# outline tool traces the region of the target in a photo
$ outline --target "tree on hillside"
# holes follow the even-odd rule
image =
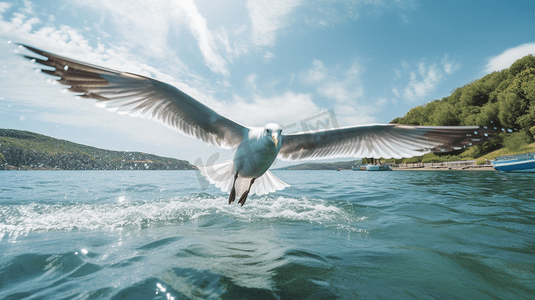
[[[535,124],[535,68],[529,68],[518,73],[508,88],[498,95],[499,105],[499,118],[501,123],[505,126],[512,127],[516,127],[528,129]]]
[[[460,99],[458,106],[462,107],[477,106],[481,107],[489,101],[489,93],[493,90],[492,86],[488,85],[483,77],[482,79],[475,82],[464,87],[461,94]]]
[[[525,70],[531,68],[535,68],[535,57],[530,54],[516,61],[510,66],[509,71],[513,77]]]
[[[498,121],[499,109],[499,103],[497,102],[491,103],[493,102],[489,102],[483,106],[480,110],[480,111],[477,115],[474,123],[469,124],[466,121],[467,125],[474,125],[485,124],[482,126],[494,125],[498,126],[498,124],[493,124],[497,119]]]
[[[454,126],[459,125],[458,111],[454,106],[444,101],[439,107],[441,109],[436,109],[432,116],[430,118],[432,121],[433,125],[438,126]]]

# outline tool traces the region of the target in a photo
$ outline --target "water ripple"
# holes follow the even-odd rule
[[[502,174],[491,172],[367,172],[275,171],[282,180],[292,183],[292,187],[268,196],[252,196],[243,207],[227,204],[227,196],[211,186],[199,193],[194,172],[4,172],[0,176],[0,299],[276,299],[463,299],[531,299],[534,293],[535,271],[535,192],[532,175]]]

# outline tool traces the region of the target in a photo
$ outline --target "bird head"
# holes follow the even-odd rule
[[[279,124],[269,123],[271,124],[267,124],[264,128],[264,133],[266,137],[269,141],[274,143],[276,147],[281,143],[282,131],[282,126],[278,125]]]

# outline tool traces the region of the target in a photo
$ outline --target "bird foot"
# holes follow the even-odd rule
[[[249,190],[248,190],[244,192],[240,198],[238,203],[242,205],[240,206],[243,206],[248,196],[249,192]]]
[[[229,205],[233,202],[235,201],[236,192],[234,187],[233,187],[230,194],[229,199]]]
[[[249,186],[249,188],[244,192],[240,198],[238,203],[242,205],[240,206],[243,206],[247,198],[250,191],[250,189],[256,178],[253,178],[250,183]]]
[[[235,201],[236,192],[235,188],[235,184],[238,177],[238,173],[236,173],[234,177],[233,186],[231,192],[229,196],[229,205],[233,202]]]

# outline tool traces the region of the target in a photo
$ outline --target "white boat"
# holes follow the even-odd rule
[[[492,162],[493,167],[497,170],[502,172],[531,173],[535,173],[535,152],[531,153],[521,154],[515,155],[503,156],[497,157],[495,161]]]
[[[392,168],[388,165],[367,165],[366,168],[367,171],[392,171]]]

